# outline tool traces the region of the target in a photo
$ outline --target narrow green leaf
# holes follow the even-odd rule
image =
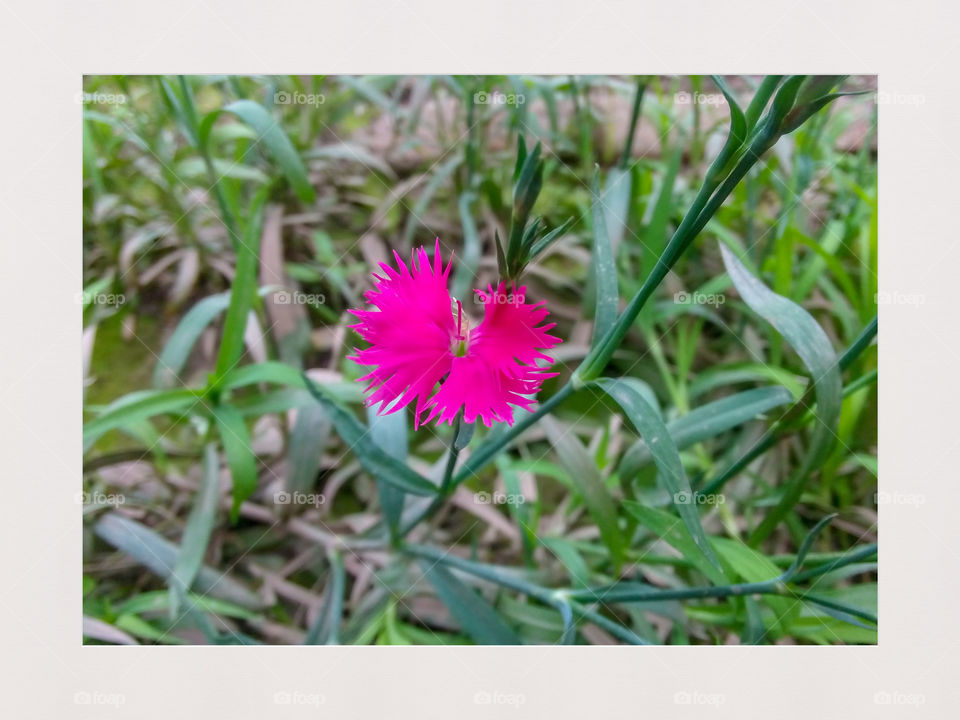
[[[244,335],[256,290],[263,203],[266,199],[266,193],[258,192],[254,199],[248,220],[244,229],[243,237],[237,248],[236,268],[219,351],[216,366],[215,374],[218,381],[238,363],[243,352],[244,344]]]
[[[606,216],[599,189],[599,169],[594,174],[592,186],[593,246],[592,265],[596,300],[594,325],[591,346],[595,346],[606,334],[616,321],[619,308],[619,291],[617,274],[610,237],[607,231]]]
[[[92,420],[83,425],[83,452],[87,451],[97,439],[110,430],[123,426],[135,424],[145,419],[156,415],[174,413],[185,410],[203,400],[203,392],[191,389],[178,389],[174,390],[151,390],[134,392],[122,397],[107,407],[102,413]]]
[[[678,551],[686,559],[716,585],[724,585],[729,581],[717,565],[707,560],[706,556],[702,553],[678,518],[667,512],[645,506],[635,501],[623,500],[624,506],[642,525]]]
[[[642,276],[639,280],[644,280],[649,276],[657,262],[664,252],[669,236],[669,223],[673,209],[673,192],[676,179],[683,156],[683,146],[678,146],[672,152],[667,160],[656,201],[648,224],[643,233]]]
[[[171,607],[170,592],[161,590],[138,594],[119,604],[114,610],[117,615],[167,612]],[[249,620],[256,620],[259,616],[245,607],[223,600],[208,596],[203,596],[194,593],[190,593],[186,596],[190,603],[203,611],[227,617]]]
[[[323,454],[327,446],[331,430],[331,423],[323,407],[314,403],[299,410],[290,435],[287,453],[287,471],[285,485],[287,492],[311,493],[313,489],[321,464]]]
[[[731,124],[730,129],[726,142],[707,172],[705,183],[709,185],[720,180],[726,175],[727,167],[747,140],[747,122],[743,112],[725,81],[719,76],[712,76],[715,83],[726,99],[729,107]]]
[[[342,407],[317,384],[303,376],[307,387],[316,400],[324,406],[342,440],[353,452],[360,464],[375,478],[381,479],[407,492],[418,495],[436,495],[437,487],[421,475],[390,455],[375,443],[368,429],[351,413]]]
[[[223,109],[233,114],[252,127],[272,158],[281,168],[300,200],[305,203],[312,203],[315,199],[315,193],[300,157],[281,126],[262,105],[247,99],[235,101]]]
[[[754,95],[745,113],[745,118],[747,126],[748,132],[752,132],[766,107],[772,94],[776,89],[782,79],[782,76],[776,75],[767,75],[761,82]]]
[[[834,443],[842,402],[842,382],[836,354],[827,335],[808,312],[790,300],[774,293],[748,271],[725,245],[720,246],[726,268],[736,288],[749,307],[774,326],[798,354],[811,375],[816,401],[816,417],[819,422],[814,427],[804,460],[787,483],[783,496],[778,504],[764,519],[751,536],[751,544],[758,542],[768,535],[781,519],[799,500],[807,475],[815,469],[831,450]]]
[[[183,317],[167,341],[159,357],[154,372],[153,379],[154,387],[165,388],[175,385],[196,343],[203,332],[229,305],[230,293],[225,292],[209,296],[196,303]],[[265,287],[260,289],[258,294],[262,297],[273,291],[273,288]]]
[[[712,545],[719,555],[742,580],[749,582],[765,582],[778,578],[781,574],[780,569],[768,558],[737,539],[723,538],[712,538]],[[799,612],[800,606],[794,599],[767,595],[762,599],[773,611],[773,616],[770,620],[769,628],[778,632],[786,632],[790,624]]]
[[[182,370],[195,344],[204,330],[229,306],[230,293],[220,293],[203,299],[197,303],[183,316],[161,352],[154,370],[153,381],[154,387],[167,388],[174,386],[179,379],[179,374]]]
[[[308,632],[304,640],[304,645],[322,644],[333,645],[338,644],[340,635],[339,631],[342,618],[346,579],[343,559],[339,552],[333,550],[329,556],[331,568],[330,574],[324,592],[324,601],[316,620]]]
[[[627,169],[614,168],[610,170],[607,176],[602,195],[606,227],[614,258],[616,256],[624,236],[628,229],[628,221],[632,188],[632,172]]]
[[[552,417],[545,416],[540,421],[561,463],[565,467],[579,492],[589,513],[597,524],[602,539],[609,549],[614,567],[619,569],[623,557],[624,541],[619,527],[616,506],[596,463],[576,436],[569,432],[564,432]]]
[[[233,502],[231,512],[231,522],[238,520],[240,504],[256,490],[258,480],[256,459],[253,453],[250,435],[243,418],[237,409],[229,405],[218,405],[212,412],[218,426],[233,481]]]
[[[269,177],[259,169],[233,161],[219,158],[212,158],[210,162],[216,177],[250,181],[260,183],[265,183],[269,182]],[[176,164],[173,169],[177,176],[186,180],[208,177],[208,168],[203,158],[199,157],[189,157]]]
[[[602,378],[593,382],[618,403],[637,430],[646,440],[663,481],[671,494],[672,501],[698,549],[708,560],[719,568],[719,562],[710,547],[700,521],[698,506],[693,500],[694,496],[689,481],[686,476],[675,444],[656,410],[647,403],[633,385],[621,379]]]
[[[666,428],[679,451],[695,444],[714,437],[759,416],[773,408],[791,403],[794,397],[787,388],[774,386],[748,390],[695,408],[688,413],[668,423]],[[620,464],[620,473],[623,478],[629,478],[652,459],[649,446],[642,438],[627,450]]]
[[[95,533],[106,542],[120,550],[164,579],[170,579],[179,552],[178,548],[153,530],[117,512],[104,513],[94,527]],[[204,566],[198,572],[194,582],[195,592],[216,597],[249,609],[260,609],[263,604],[259,597],[231,577],[212,568]]]
[[[458,579],[454,574],[438,563],[427,560],[421,560],[426,576],[436,591],[439,598],[470,637],[479,644],[488,645],[521,645],[520,639],[493,607],[477,593]]]
[[[228,389],[261,383],[269,383],[298,388],[307,389],[302,372],[291,366],[274,360],[235,368],[224,376],[221,385],[222,389]]]
[[[171,587],[171,612],[176,615],[180,600],[191,587],[202,565],[214,526],[219,495],[220,464],[216,444],[208,443],[205,448],[201,484],[183,532],[180,550],[170,579]]]
[[[558,558],[568,572],[575,585],[585,588],[590,586],[590,572],[586,563],[574,544],[567,539],[556,537],[540,538],[540,543]]]
[[[802,542],[797,552],[795,559],[783,574],[784,583],[797,574],[802,566],[805,558],[822,529],[838,515],[835,513],[822,518],[809,532]]]
[[[406,463],[408,451],[408,431],[406,414],[402,412],[384,415],[377,415],[378,407],[367,406],[367,418],[371,440],[388,455],[401,463]],[[376,480],[382,509],[392,536],[396,536],[403,510],[405,498],[403,490],[378,476]]]

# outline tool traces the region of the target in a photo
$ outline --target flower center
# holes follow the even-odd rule
[[[451,351],[455,357],[466,357],[469,341],[469,318],[463,315],[462,304],[459,300],[455,300],[457,308],[457,334],[452,338],[451,347]]]

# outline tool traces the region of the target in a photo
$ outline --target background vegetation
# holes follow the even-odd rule
[[[83,98],[84,368],[84,638],[92,643],[876,643],[876,405],[877,219],[875,106],[871,78],[541,77],[88,77]],[[453,291],[462,298],[499,276],[495,241],[543,240],[523,275],[531,300],[546,300],[560,336],[555,377],[541,391],[542,411],[491,431],[424,427],[415,432],[405,413],[378,418],[362,407],[360,368],[344,358],[360,339],[346,328],[379,261],[435,239],[454,257]]]

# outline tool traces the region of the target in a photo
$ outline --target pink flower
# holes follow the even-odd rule
[[[375,288],[364,295],[374,310],[351,310],[360,321],[352,326],[371,347],[356,352],[350,359],[374,369],[359,380],[368,382],[368,405],[380,403],[380,414],[397,412],[415,400],[415,425],[438,418],[438,422],[451,424],[461,409],[468,424],[480,418],[488,428],[495,421],[513,423],[512,405],[530,410],[543,381],[557,374],[545,372],[554,360],[543,352],[557,345],[561,340],[547,333],[556,323],[541,325],[548,315],[544,302],[527,304],[524,286],[507,293],[505,283],[474,291],[484,308],[484,319],[472,329],[460,301],[452,299],[448,290],[449,262],[444,269],[437,239],[432,263],[423,247],[414,250],[408,267],[395,251],[397,268],[381,263],[383,275],[375,274]]]

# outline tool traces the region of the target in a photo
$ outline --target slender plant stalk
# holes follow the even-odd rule
[[[460,558],[430,547],[406,544],[401,549],[409,555],[430,559],[528,596],[556,609],[565,604],[595,623],[597,614],[584,615],[585,608],[580,603],[600,602],[609,603],[651,603],[672,600],[723,598],[761,594],[782,596],[805,600],[848,613],[853,616],[876,623],[876,616],[865,611],[830,600],[828,605],[822,598],[789,588],[787,584],[810,580],[831,571],[875,555],[878,549],[876,543],[866,546],[833,561],[798,574],[794,565],[782,574],[768,581],[676,589],[664,589],[637,587],[638,583],[624,582],[604,587],[580,589],[550,589],[504,573],[496,568]]]
[[[726,483],[768,450],[788,431],[792,419],[802,414],[813,402],[811,393],[808,392],[784,414],[782,418],[765,432],[749,450],[705,485],[701,492],[705,495],[717,493]],[[856,339],[837,361],[841,371],[847,370],[870,344],[878,331],[878,319],[876,315],[873,320],[863,329]]]
[[[542,417],[549,413],[575,391],[575,386],[569,381],[552,396],[535,410],[513,425],[509,430],[485,443],[465,461],[461,468],[453,477],[453,483],[459,484],[483,468],[505,447],[524,431],[533,425]]]
[[[637,86],[634,98],[628,134],[624,147],[619,166],[621,170],[627,170],[631,156],[636,129],[638,125],[641,111],[642,103],[646,88],[646,82],[643,78],[637,80]]]
[[[397,537],[403,537],[422,522],[426,518],[432,515],[443,503],[449,496],[456,486],[453,473],[460,451],[460,446],[458,442],[462,426],[462,415],[458,414],[454,422],[452,435],[443,476],[436,495],[422,512],[400,530]]]
[[[209,180],[214,191],[224,224],[228,231],[232,245],[237,250],[241,240],[236,221],[214,167],[206,141],[199,137],[199,122],[193,97],[192,92],[185,76],[179,74],[178,78],[184,105],[184,111],[187,120],[191,125],[191,132],[196,141],[197,147],[203,161]]]

